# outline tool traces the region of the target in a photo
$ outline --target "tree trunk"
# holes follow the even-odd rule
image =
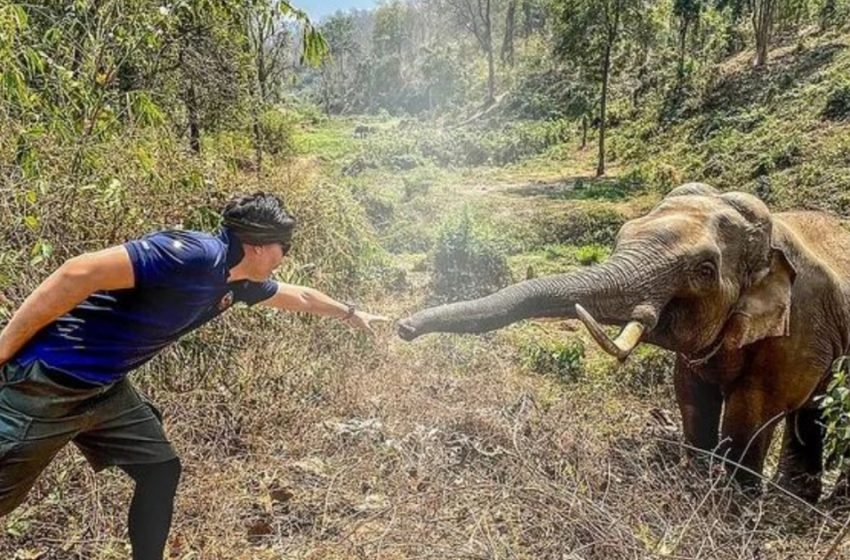
[[[252,131],[253,131],[255,150],[255,162],[257,173],[259,176],[262,172],[263,152],[263,145],[262,130],[260,124],[258,111],[255,109],[253,117]]]
[[[532,4],[531,0],[523,0],[522,8],[523,10],[523,34],[526,39],[531,35],[533,29],[532,14]]]
[[[609,40],[605,47],[602,72],[603,72],[600,108],[599,139],[599,144],[598,163],[596,172],[596,176],[599,177],[605,174],[605,144],[606,122],[606,114],[610,67],[611,41]]]
[[[584,114],[582,117],[582,136],[580,149],[584,150],[587,144],[588,124],[588,115]]]
[[[754,68],[763,68],[766,64],[768,59],[769,45],[773,21],[776,8],[776,0],[753,0],[753,6],[752,19],[756,41],[756,52],[754,63]]]
[[[686,43],[689,21],[685,16],[680,23],[678,53],[677,76],[677,88],[680,86],[684,75],[684,68],[686,49]]]
[[[513,67],[514,63],[514,44],[516,0],[511,0],[507,8],[505,32],[501,52],[501,59],[503,63],[506,63]]]
[[[837,4],[836,0],[826,0],[822,6],[818,14],[819,20],[819,31],[823,32],[829,29],[832,25],[835,19],[835,16],[837,12]]]
[[[488,51],[488,97],[486,105],[489,106],[493,104],[495,100],[495,92],[494,75],[495,71],[494,66],[494,57],[492,47]]]
[[[198,112],[196,91],[194,81],[190,78],[187,94],[186,103],[189,124],[190,142],[190,147],[193,152],[198,155],[201,153],[200,134],[200,128]]]
[[[486,0],[485,4],[486,8],[484,20],[486,49],[488,61],[488,93],[487,106],[492,105],[495,99],[495,72],[493,46],[492,33],[491,8],[491,4],[490,0]]]

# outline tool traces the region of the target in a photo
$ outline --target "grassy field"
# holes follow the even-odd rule
[[[257,310],[239,310],[185,339],[134,376],[136,383],[162,408],[185,467],[169,549],[171,559],[400,559],[825,558],[846,520],[839,514],[806,506],[774,490],[756,501],[739,494],[716,463],[698,470],[686,459],[670,382],[671,355],[643,347],[621,367],[596,349],[575,321],[533,321],[483,336],[433,335],[409,344],[396,339],[391,325],[369,340],[334,322]],[[187,225],[206,224],[193,203],[259,184],[283,194],[302,222],[293,259],[280,273],[281,279],[315,285],[397,319],[434,301],[434,251],[467,217],[472,237],[504,256],[512,280],[584,267],[605,259],[620,223],[649,209],[672,183],[693,178],[753,191],[767,178],[774,207],[823,206],[840,213],[848,192],[847,121],[824,121],[819,111],[850,61],[844,37],[833,37],[802,52],[783,54],[756,84],[735,74],[742,71],[731,62],[725,95],[735,96],[733,85],[769,108],[692,109],[664,130],[645,130],[650,117],[614,131],[617,157],[606,178],[593,179],[594,149],[578,150],[574,137],[560,138],[533,155],[471,165],[453,160],[452,133],[427,124],[390,119],[368,121],[378,130],[366,139],[354,139],[355,119],[305,121],[294,134],[295,157],[275,164],[262,181],[234,166],[205,168],[218,179],[214,189],[196,181],[173,218]],[[25,505],[3,521],[0,557],[20,560],[79,558],[106,560],[128,557],[123,518],[132,488],[117,471],[94,476],[74,449],[65,449],[45,473]],[[173,223],[152,211],[170,198],[168,160],[157,158],[159,187],[123,192],[135,202],[117,206],[104,220],[121,226],[77,237],[60,248],[63,231],[45,225],[38,233],[58,246],[56,255],[20,267],[7,264],[7,295],[18,302],[63,254]],[[84,220],[48,190],[41,209],[55,219]],[[507,158],[513,149],[496,138],[479,152]],[[22,237],[15,261],[29,260],[34,235]],[[802,77],[796,90],[781,89],[783,74],[794,70]],[[765,89],[776,82],[775,105],[764,104]],[[849,542],[836,549],[834,558],[850,555]],[[222,139],[218,158],[232,157]],[[127,205],[140,213],[128,220]],[[765,173],[752,175],[757,161]]]

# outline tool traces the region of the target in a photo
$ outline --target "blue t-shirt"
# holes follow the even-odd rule
[[[17,364],[28,365],[36,360],[83,381],[98,384],[114,383],[149,360],[161,350],[184,334],[199,327],[223,312],[235,302],[243,302],[249,305],[268,299],[277,292],[275,281],[255,282],[249,281],[227,282],[228,270],[242,259],[242,247],[225,228],[217,235],[186,231],[166,231],[151,234],[125,244],[134,270],[135,286],[131,289],[95,292],[72,310],[44,328],[22,348],[15,358]]]

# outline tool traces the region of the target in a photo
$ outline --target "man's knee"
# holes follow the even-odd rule
[[[145,464],[123,465],[120,467],[133,478],[137,485],[156,490],[161,491],[168,489],[173,492],[177,488],[182,471],[182,464],[179,458],[175,458],[165,462]]]

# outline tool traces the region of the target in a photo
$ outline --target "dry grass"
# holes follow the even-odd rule
[[[663,557],[709,560],[825,558],[844,521],[813,510],[775,492],[754,501],[733,489],[716,459],[692,465],[685,453],[669,388],[634,392],[605,359],[592,352],[581,384],[568,384],[527,371],[518,358],[516,329],[480,337],[430,336],[408,345],[396,339],[388,326],[374,341],[351,333],[334,322],[253,310],[235,312],[185,339],[135,375],[135,381],[164,411],[168,429],[185,465],[168,555],[180,559],[526,559],[637,559]],[[109,560],[128,557],[124,522],[131,484],[116,471],[94,476],[76,451],[68,447],[47,470],[24,505],[1,522],[0,558]],[[6,269],[12,281],[3,288],[18,302],[63,255],[133,235],[244,187],[244,178],[225,169],[204,169],[218,178],[214,188],[204,185],[182,189],[175,206],[173,189],[146,189],[143,180],[112,210],[94,206],[98,221],[88,221],[85,208],[99,203],[97,191],[88,194],[50,187],[38,209],[44,218],[35,232],[14,224],[3,237],[19,263],[37,238],[53,240],[57,253],[43,264]],[[412,286],[404,295],[360,284],[364,263],[356,258],[371,240],[347,195],[323,183],[314,167],[297,164],[271,178],[273,188],[285,194],[303,218],[298,260],[282,274],[335,292],[377,293],[365,306],[397,317],[421,306],[423,279],[408,271]],[[25,199],[3,200],[7,221],[27,210]],[[833,558],[850,556],[850,545],[839,547]]]
[[[186,464],[169,551],[172,558],[256,559],[275,558],[693,558],[714,559],[823,557],[841,524],[777,494],[753,501],[733,489],[717,464],[699,467],[686,462],[671,402],[662,393],[639,399],[608,376],[583,385],[567,385],[523,371],[506,335],[477,338],[434,336],[408,346],[384,331],[375,342],[353,336],[336,325],[241,312],[180,345],[135,379],[164,409],[169,431]],[[68,450],[45,473],[26,505],[6,520],[7,534],[0,547],[3,558],[25,549],[41,558],[126,558],[123,519],[131,487],[117,472],[93,477],[76,452]]]

